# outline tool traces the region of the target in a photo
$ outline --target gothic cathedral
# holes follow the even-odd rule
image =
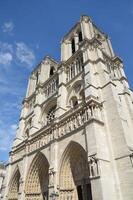
[[[89,17],[84,15],[80,19],[75,25],[63,38],[61,42],[61,61],[57,62],[53,58],[46,56],[36,68],[32,72],[29,79],[26,96],[23,101],[22,109],[19,124],[10,154],[9,162],[7,168],[6,177],[4,183],[4,191],[2,195],[2,200],[133,200],[133,93],[129,87],[128,81],[125,75],[122,61],[114,52],[109,37],[96,26]]]

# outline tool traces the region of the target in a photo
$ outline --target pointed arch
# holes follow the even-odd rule
[[[20,177],[21,177],[19,168],[18,165],[15,169],[9,184],[9,187],[8,200],[18,200],[19,190],[20,181]]]
[[[74,97],[76,97],[78,101],[79,104],[81,101],[80,93],[82,89],[83,91],[83,80],[80,79],[76,81],[68,88],[68,93],[66,101],[67,106],[68,105],[70,105],[70,100]]]
[[[42,200],[44,196],[47,197],[48,195],[48,176],[49,164],[47,159],[40,151],[34,158],[32,162],[28,171],[25,187],[26,200],[31,199],[36,196],[38,200]]]
[[[73,199],[77,199],[81,200],[82,198],[87,199],[89,199],[88,196],[87,188],[90,187],[89,174],[89,167],[87,159],[87,154],[86,152],[81,145],[77,143],[72,141],[73,142],[70,142],[66,148],[66,149],[63,154],[63,157],[61,162],[60,171],[60,175],[59,179],[60,185],[60,199],[66,199],[69,197]],[[90,190],[89,188],[88,191]]]
[[[51,66],[50,68],[49,77],[53,76],[55,74],[55,70],[56,71],[54,66]]]
[[[58,98],[54,97],[47,103],[46,104],[43,108],[40,116],[40,121],[43,127],[44,126],[46,125],[49,124],[49,122],[53,121],[55,117],[55,114],[57,106],[57,99]]]

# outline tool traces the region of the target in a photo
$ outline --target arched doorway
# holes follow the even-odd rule
[[[26,200],[31,200],[35,199],[40,200],[48,200],[48,176],[49,164],[46,158],[43,154],[39,152],[34,158],[29,170],[28,173],[26,181],[25,190]]]
[[[69,199],[76,200],[92,200],[91,186],[89,178],[89,168],[87,160],[87,155],[85,151],[79,144],[75,142],[71,142],[66,149],[66,150],[63,157],[60,172],[60,200],[65,200]]]
[[[9,187],[8,200],[18,200],[19,191],[20,179],[20,172],[18,167],[17,166],[16,170],[15,170],[10,182]]]

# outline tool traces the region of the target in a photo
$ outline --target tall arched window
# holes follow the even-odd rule
[[[39,74],[37,70],[36,75],[36,84],[38,84],[39,78]]]
[[[82,42],[83,41],[82,32],[80,31],[78,32],[79,42]]]
[[[50,69],[50,77],[54,75],[55,74],[55,70],[54,66],[51,66]]]
[[[75,42],[74,37],[71,42],[72,48],[72,54],[76,53],[75,52]]]

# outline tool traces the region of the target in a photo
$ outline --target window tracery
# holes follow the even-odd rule
[[[55,116],[56,105],[52,107],[52,109],[51,107],[47,113],[47,124],[48,124],[52,122],[54,120]]]
[[[45,126],[54,121],[55,117],[56,107],[57,109],[57,103],[55,98],[53,101],[52,101],[44,107],[42,113],[40,117],[40,122],[42,127]]]

